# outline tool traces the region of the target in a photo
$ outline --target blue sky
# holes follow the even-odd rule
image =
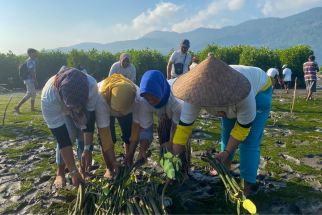
[[[71,45],[83,42],[95,42],[104,43],[138,38],[149,32],[156,30],[163,30],[181,32],[190,31],[200,27],[219,28],[230,25],[235,25],[250,19],[269,17],[285,17],[322,5],[322,0],[184,0],[166,1],[152,0],[40,0],[1,0],[0,9],[0,53],[6,53],[10,50],[17,54],[24,53],[29,46],[39,49],[48,49]]]

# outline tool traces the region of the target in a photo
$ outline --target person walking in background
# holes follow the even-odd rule
[[[192,59],[192,63],[189,67],[189,70],[193,69],[194,67],[198,65],[199,61],[198,57],[197,56],[193,56]]]
[[[281,82],[281,80],[280,79],[278,70],[275,68],[272,68],[268,69],[266,74],[271,78],[272,84],[272,85],[273,92],[276,84],[276,82],[277,80],[280,84]]]
[[[16,113],[20,113],[20,108],[30,97],[31,99],[31,111],[35,111],[35,106],[36,90],[35,86],[36,82],[36,60],[38,56],[38,52],[36,49],[30,48],[26,51],[29,57],[25,63],[27,68],[27,73],[25,77],[20,77],[23,78],[23,81],[26,86],[26,93],[22,100],[18,103],[18,105],[14,107],[14,109]]]
[[[180,50],[177,50],[173,52],[169,60],[167,67],[167,79],[170,79],[175,78],[189,71],[189,66],[191,63],[192,57],[190,53],[188,53],[188,51],[190,47],[190,41],[186,39],[185,39],[181,42],[180,46]]]
[[[316,85],[317,79],[316,75],[319,70],[318,64],[315,61],[315,57],[314,55],[310,55],[308,58],[308,61],[303,64],[304,79],[305,79],[307,94],[306,100],[312,100],[313,98],[313,92],[316,92]]]
[[[120,74],[121,74],[132,81],[132,82],[136,83],[136,70],[135,66],[131,63],[130,55],[126,53],[122,53],[120,56],[119,61],[114,63],[111,67],[109,72],[109,76],[110,76],[115,73]]]
[[[283,72],[282,71],[283,77],[284,87],[286,91],[287,94],[288,92],[291,84],[292,78],[292,73],[291,69],[288,68],[288,65],[285,64],[282,66]]]

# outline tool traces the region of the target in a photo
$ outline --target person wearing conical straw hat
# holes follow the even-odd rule
[[[147,154],[146,153],[153,139],[153,117],[156,113],[158,120],[158,134],[160,146],[160,152],[161,156],[165,151],[171,151],[171,141],[175,128],[179,121],[181,109],[184,101],[175,98],[171,92],[171,85],[174,80],[167,80],[163,74],[158,70],[148,70],[143,75],[140,84],[140,94],[141,98],[139,110],[140,132],[140,145],[138,157],[137,159],[146,159]],[[130,152],[131,156],[130,165],[132,162],[134,152],[137,146],[135,145],[130,145]]]
[[[264,71],[256,67],[237,65],[228,65],[222,61],[217,59],[210,55],[209,57],[188,73],[181,76],[173,83],[172,91],[175,96],[184,101],[179,123],[176,129],[173,140],[173,153],[178,155],[184,152],[185,148],[185,144],[191,133],[193,124],[197,117],[201,108],[205,108],[209,112],[218,116],[222,117],[221,148],[221,152],[215,155],[215,158],[219,159],[229,168],[235,151],[239,146],[240,152],[240,176],[245,182],[245,194],[249,193],[255,184],[260,157],[260,146],[265,125],[270,112],[272,97],[272,91],[271,80]]]
[[[102,154],[107,166],[107,168],[104,176],[107,178],[111,178],[119,165],[116,161],[114,149],[115,135],[110,127],[111,117],[120,117],[129,115],[132,117],[129,125],[119,123],[122,131],[122,136],[130,136],[126,144],[136,144],[139,138],[139,129],[138,110],[140,97],[138,88],[131,80],[120,74],[113,74],[102,81],[98,83],[99,97],[96,107],[96,122],[100,139],[99,141],[102,147]],[[127,161],[128,153],[126,150],[125,158]],[[129,128],[125,128],[124,126],[129,126]]]

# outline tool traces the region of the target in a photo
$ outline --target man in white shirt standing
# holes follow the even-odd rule
[[[167,67],[167,78],[168,80],[174,78],[176,78],[185,73],[189,71],[189,66],[191,63],[192,57],[190,53],[188,53],[189,47],[190,49],[190,44],[189,40],[185,39],[181,42],[180,46],[180,50],[177,50],[173,52],[169,60]]]
[[[286,91],[287,94],[288,92],[288,91],[290,87],[292,79],[291,76],[292,76],[292,72],[291,69],[288,68],[288,65],[284,64],[282,67],[283,71],[283,75],[284,87]]]

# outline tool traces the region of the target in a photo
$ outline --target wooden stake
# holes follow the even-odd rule
[[[291,110],[290,112],[293,113],[294,106],[295,102],[296,95],[297,83],[297,76],[295,79],[294,91],[293,94],[293,99],[292,103]]]
[[[11,96],[5,108],[4,114],[3,115],[2,126],[4,126],[5,122],[6,115],[8,107],[13,97],[14,96]]]

